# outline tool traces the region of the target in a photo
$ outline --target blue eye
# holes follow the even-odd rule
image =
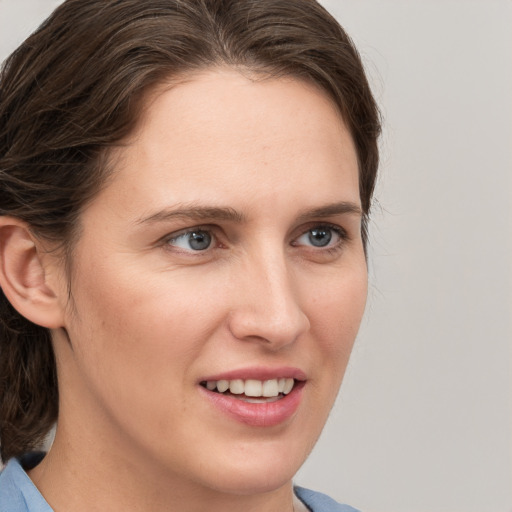
[[[296,241],[296,245],[311,246],[319,248],[322,248],[335,245],[339,242],[342,237],[339,229],[330,226],[320,225],[310,229],[299,237]]]
[[[212,235],[207,231],[198,229],[196,230],[188,231],[170,239],[168,244],[186,250],[203,251],[209,248],[212,243]]]
[[[330,242],[332,238],[332,230],[329,228],[320,227],[322,228],[315,228],[308,231],[308,239],[310,243],[314,246],[319,247],[323,247],[327,246]]]

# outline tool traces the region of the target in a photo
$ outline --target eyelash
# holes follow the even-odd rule
[[[185,253],[195,255],[205,254],[215,248],[222,248],[222,244],[219,242],[219,238],[215,233],[215,226],[206,225],[208,226],[197,226],[166,236],[161,240],[161,244],[167,248],[171,248],[183,251]],[[345,229],[337,225],[326,223],[312,225],[293,240],[290,245],[294,247],[301,247],[297,242],[300,238],[307,235],[315,230],[328,230],[335,234],[338,239],[330,245],[325,246],[303,245],[315,251],[320,252],[334,253],[340,250],[349,237]],[[211,244],[203,250],[194,250],[191,248],[183,249],[171,244],[171,242],[175,241],[182,237],[193,234],[194,233],[205,233],[210,235],[211,239]]]

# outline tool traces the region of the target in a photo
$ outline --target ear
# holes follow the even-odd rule
[[[21,220],[5,216],[0,216],[0,287],[11,304],[20,314],[35,324],[52,329],[62,327],[64,317],[58,294],[58,282],[56,274],[57,269],[55,261],[51,268],[50,259],[40,243],[33,235],[27,225]]]

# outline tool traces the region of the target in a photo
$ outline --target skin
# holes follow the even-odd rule
[[[47,285],[54,291],[58,312],[54,317],[53,332],[60,387],[60,414],[55,442],[48,456],[29,474],[55,511],[144,510],[217,511],[292,511],[292,478],[315,444],[337,394],[363,313],[367,291],[367,270],[360,232],[361,222],[357,159],[352,138],[331,100],[315,86],[292,79],[250,79],[231,69],[211,69],[198,74],[182,84],[152,91],[135,134],[112,154],[114,176],[81,214],[81,234],[73,253],[70,278],[59,261],[46,256],[43,260]],[[300,404],[293,416],[275,427],[256,427],[240,423],[216,409],[201,394],[198,382],[206,376],[251,366],[299,368],[307,377]],[[199,207],[223,208],[236,211],[238,218],[173,216],[166,213]],[[212,245],[205,251],[191,251],[183,232],[198,226],[212,235]],[[321,226],[333,237],[327,247],[314,247],[307,236],[310,229]],[[351,207],[340,213],[314,211],[340,202]]]

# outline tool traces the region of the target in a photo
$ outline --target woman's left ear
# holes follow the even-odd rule
[[[32,322],[46,328],[55,329],[63,326],[64,312],[59,296],[59,289],[56,259],[50,256],[42,247],[41,243],[34,237],[27,224],[16,218],[5,216],[0,216],[0,287],[11,304],[20,314]]]

